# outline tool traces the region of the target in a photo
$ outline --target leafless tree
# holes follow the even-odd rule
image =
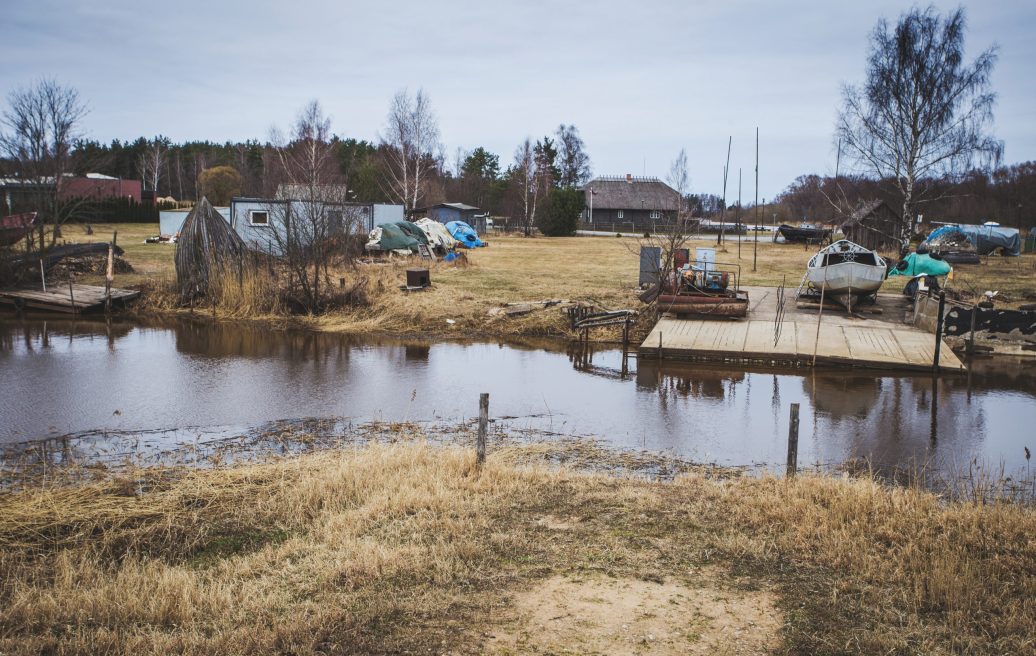
[[[413,97],[404,89],[395,94],[391,103],[385,130],[380,137],[386,157],[385,168],[386,174],[385,189],[389,196],[401,203],[408,210],[414,209],[424,194],[424,187],[429,171],[436,166],[436,158],[441,156],[438,125],[427,94],[420,88]]]
[[[151,188],[157,199],[159,185],[166,171],[169,146],[169,140],[164,137],[155,137],[148,144],[146,149],[141,153],[138,163],[138,169],[141,176],[144,189]]]
[[[267,205],[270,226],[267,232],[270,250],[280,254],[289,272],[289,285],[296,302],[307,311],[318,311],[322,308],[329,286],[329,267],[337,259],[347,258],[350,238],[363,229],[361,210],[347,203],[347,190],[338,167],[330,120],[315,100],[303,107],[287,139],[276,131],[270,136],[276,155],[276,169],[270,174],[276,176],[277,199]]]
[[[556,138],[560,176],[559,183],[561,187],[577,187],[583,185],[590,179],[591,173],[590,158],[586,152],[585,145],[575,125],[560,124],[556,132]]]
[[[8,106],[0,117],[0,149],[6,158],[13,162],[16,175],[30,191],[31,203],[42,219],[38,234],[40,248],[44,247],[45,235],[44,222],[52,223],[56,228],[50,240],[53,245],[60,226],[75,214],[77,203],[63,202],[62,193],[66,174],[72,171],[71,151],[74,143],[81,137],[80,123],[88,111],[75,88],[63,85],[52,79],[43,79],[30,86],[13,90],[8,96]]]
[[[517,148],[514,155],[514,163],[512,167],[512,175],[518,199],[518,204],[522,212],[522,219],[523,231],[526,236],[530,235],[534,224],[540,195],[541,179],[535,150],[531,139],[527,138]]]
[[[866,81],[862,87],[846,85],[843,90],[843,107],[838,118],[836,134],[852,159],[879,178],[893,180],[902,201],[903,221],[899,238],[908,245],[918,204],[928,199],[932,180],[969,168],[978,159],[992,164],[999,161],[1003,144],[985,133],[992,120],[996,95],[990,91],[990,76],[998,54],[995,46],[983,51],[970,65],[964,61],[965,14],[961,8],[942,18],[933,7],[923,9],[915,8],[902,15],[893,29],[883,18],[872,31]]]
[[[686,209],[686,197],[690,190],[687,158],[685,149],[681,149],[676,158],[672,162],[665,181],[677,192],[676,207],[666,208],[662,213],[662,219],[659,223],[664,229],[656,230],[652,237],[655,245],[661,248],[661,256],[660,278],[665,281],[676,270],[676,252],[685,248],[690,237],[693,224]]]

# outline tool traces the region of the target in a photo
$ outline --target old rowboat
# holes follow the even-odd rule
[[[875,252],[848,240],[839,240],[820,250],[808,263],[806,277],[812,287],[838,303],[850,307],[854,298],[875,294],[881,286],[887,275],[886,261]]]

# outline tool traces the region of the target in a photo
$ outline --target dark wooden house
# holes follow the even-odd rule
[[[889,205],[880,199],[862,203],[842,225],[841,229],[846,239],[872,250],[887,252],[894,251],[899,251],[901,245],[900,238],[902,223],[901,217]]]
[[[590,181],[584,188],[586,206],[582,220],[584,228],[614,232],[653,232],[675,222],[681,202],[679,193],[657,178],[626,175],[598,177]]]

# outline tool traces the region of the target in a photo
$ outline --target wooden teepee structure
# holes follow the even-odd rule
[[[175,259],[178,286],[183,297],[188,298],[207,293],[214,276],[218,278],[232,266],[240,266],[246,245],[223,216],[213,208],[207,199],[203,197],[186,217],[176,246]]]

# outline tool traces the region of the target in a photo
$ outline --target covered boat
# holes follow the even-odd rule
[[[783,236],[786,242],[811,243],[822,243],[830,240],[834,231],[830,228],[825,228],[805,225],[798,227],[782,224],[778,229],[775,235],[775,241],[778,235]]]
[[[444,225],[430,218],[421,218],[414,222],[425,234],[432,249],[440,254],[444,254],[454,249],[456,241]]]
[[[29,213],[16,214],[0,218],[0,246],[9,246],[15,244],[28,234],[33,228],[36,223],[37,213],[33,212]]]
[[[886,261],[875,252],[848,240],[839,240],[820,250],[808,263],[806,277],[811,287],[849,308],[855,297],[868,296],[876,293],[886,278],[887,272]]]
[[[445,224],[446,228],[461,247],[474,248],[481,247],[485,245],[479,238],[475,230],[471,226],[464,222],[460,221],[450,221]]]

